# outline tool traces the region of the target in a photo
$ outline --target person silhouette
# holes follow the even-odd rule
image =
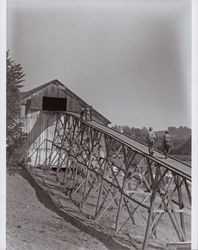
[[[168,157],[169,153],[171,149],[171,137],[168,130],[166,131],[165,132],[165,133],[163,137],[163,149],[165,156],[166,160]]]
[[[154,153],[154,145],[155,139],[156,137],[152,127],[149,128],[149,129],[147,141],[148,141],[149,155],[153,155]]]

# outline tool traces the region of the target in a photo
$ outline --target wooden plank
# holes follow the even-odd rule
[[[184,178],[183,177],[185,185],[188,197],[188,198],[191,205],[191,193],[186,179]]]
[[[103,187],[104,180],[104,176],[106,172],[107,165],[106,161],[105,164],[102,178],[100,187],[98,196],[96,205],[95,214],[95,218],[96,218],[98,210],[100,199]]]
[[[119,194],[119,193],[118,191],[116,195],[115,193],[115,197],[114,195],[113,197],[109,202],[101,213],[97,215],[96,220],[98,221],[104,214],[110,206],[111,204],[112,206],[112,204],[118,196]]]
[[[191,250],[191,242],[171,242],[166,244],[166,249],[169,250]]]
[[[179,208],[182,209],[184,208],[183,199],[182,191],[181,187],[181,183],[182,183],[181,177],[177,176],[177,184],[176,182],[178,194],[179,204]],[[186,236],[185,229],[184,214],[182,213],[180,213],[180,222],[182,230],[183,230],[184,236]]]
[[[156,171],[155,178],[154,180],[152,176],[151,178],[152,184],[152,189],[153,187],[152,191],[150,205],[149,214],[147,220],[147,224],[145,233],[144,240],[142,248],[142,250],[146,250],[147,248],[148,242],[148,238],[151,225],[150,225],[153,219],[153,214],[154,206],[154,202],[156,195],[157,191],[156,187],[156,183],[158,180],[159,173],[159,169],[157,167]],[[149,166],[150,168],[150,175],[153,176],[151,168],[151,166]]]
[[[175,217],[172,216],[172,213],[170,213],[165,200],[164,196],[161,195],[162,200],[167,212],[168,212],[170,218],[174,227],[178,237],[180,241],[184,241],[183,238],[182,234],[181,236],[181,232],[178,228],[178,224],[176,220],[175,222]],[[169,200],[170,202],[170,199]]]

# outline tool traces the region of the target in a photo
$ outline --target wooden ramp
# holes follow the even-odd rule
[[[191,166],[188,165],[178,160],[171,157],[165,159],[164,154],[156,150],[155,149],[154,154],[151,158],[148,153],[148,146],[136,140],[116,131],[110,128],[104,126],[93,121],[94,122],[89,122],[90,125],[119,140],[121,141],[130,147],[147,156],[169,169],[185,177],[190,180],[191,178]]]
[[[28,145],[38,138],[41,133],[49,127],[53,125],[53,136],[49,137],[47,132],[34,154],[37,156],[31,158],[36,160],[32,163],[33,169],[39,168],[51,171],[56,165],[56,182],[63,186],[63,191],[71,200],[79,210],[83,214],[92,220],[103,225],[108,221],[112,232],[117,235],[126,232],[132,232],[142,240],[142,249],[146,250],[150,241],[165,241],[169,243],[174,241],[185,242],[190,239],[191,186],[191,167],[186,164],[171,157],[165,159],[163,154],[155,149],[153,157],[149,155],[147,145],[105,126],[94,121],[90,122],[79,119],[79,116],[71,113],[63,112],[44,114],[41,113],[29,136],[30,140]],[[45,152],[41,154],[40,145],[46,145]],[[67,206],[65,204],[60,202],[63,206]]]

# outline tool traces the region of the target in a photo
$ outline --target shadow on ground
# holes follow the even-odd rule
[[[78,220],[78,219],[74,218],[66,213],[59,209],[53,201],[49,194],[44,190],[43,191],[42,187],[37,184],[34,179],[29,172],[25,169],[21,169],[17,171],[24,179],[28,181],[28,182],[33,188],[39,201],[48,209],[54,212],[66,221],[80,230],[86,233],[100,241],[110,250],[126,250],[130,248],[128,248],[123,246],[114,241],[110,236],[98,231],[92,227],[85,225]]]

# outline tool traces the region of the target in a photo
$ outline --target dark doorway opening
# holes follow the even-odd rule
[[[48,97],[43,96],[42,109],[48,111],[66,111],[67,109],[67,99],[65,98]]]

